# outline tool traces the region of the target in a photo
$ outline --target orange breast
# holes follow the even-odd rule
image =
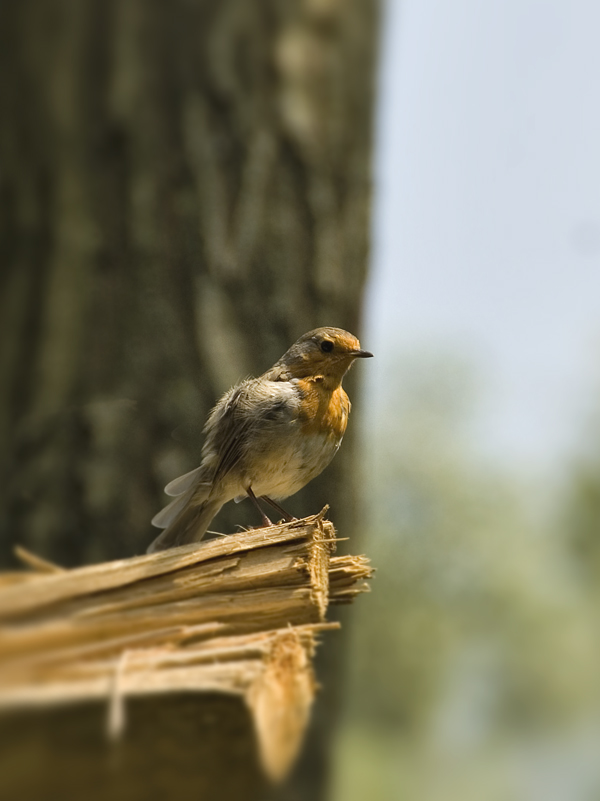
[[[351,403],[347,395],[341,386],[331,390],[326,389],[318,380],[310,379],[302,379],[297,383],[303,396],[301,407],[302,430],[308,434],[324,434],[336,440],[340,440],[346,430]]]

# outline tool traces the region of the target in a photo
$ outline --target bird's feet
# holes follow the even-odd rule
[[[273,525],[272,521],[268,517],[264,512],[259,503],[254,493],[249,486],[246,491],[251,501],[259,513],[261,517],[261,527],[269,527]]]
[[[291,515],[284,509],[272,499],[268,496],[264,495],[260,497],[263,499],[284,517],[282,522],[292,522],[298,519]]]

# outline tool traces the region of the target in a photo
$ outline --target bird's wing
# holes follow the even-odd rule
[[[187,492],[178,496],[152,518],[151,525],[160,528],[167,528],[169,525],[177,516],[191,499],[193,492],[193,488],[190,488]]]
[[[187,473],[180,476],[171,481],[164,489],[165,493],[170,496],[179,496],[196,484],[200,477],[202,466],[200,466]]]
[[[215,454],[216,458],[213,476],[213,483],[220,481],[237,465],[243,456],[248,434],[253,424],[253,416],[247,409],[247,381],[229,391],[215,408],[210,416],[206,426],[207,438],[204,448],[205,452]]]
[[[164,493],[177,499],[158,513],[152,521],[153,525],[166,526],[192,496],[196,489],[209,488],[230,471],[238,461],[241,456],[246,433],[251,424],[252,416],[245,415],[239,411],[240,400],[244,387],[249,382],[244,382],[230,390],[220,399],[211,412],[205,426],[206,439],[203,449],[203,460],[200,466],[174,479],[164,487]]]
[[[290,420],[291,408],[291,400],[296,397],[296,391],[290,382],[265,381],[263,377],[245,381],[230,391],[215,408],[207,421],[205,451],[217,454],[216,464],[213,476],[214,483],[221,480],[238,465],[245,455],[255,434],[266,425],[276,425],[279,420]]]

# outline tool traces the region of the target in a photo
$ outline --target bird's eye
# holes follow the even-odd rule
[[[320,347],[321,351],[328,353],[332,351],[334,347],[333,341],[325,340],[323,342],[322,340]]]

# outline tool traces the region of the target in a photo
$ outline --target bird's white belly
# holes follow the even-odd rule
[[[255,454],[252,464],[247,466],[246,478],[256,496],[267,495],[275,499],[282,499],[294,494],[320,473],[329,463],[337,451],[341,442],[341,438],[335,438],[321,433],[309,434],[298,431],[292,437],[288,437],[283,446],[266,452]]]

